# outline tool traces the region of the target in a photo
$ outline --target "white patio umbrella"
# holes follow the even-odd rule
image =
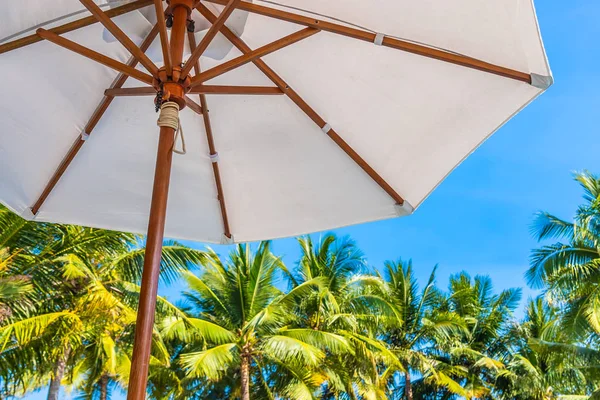
[[[75,224],[149,234],[128,399],[144,399],[163,235],[206,242],[233,243],[289,236],[410,214],[452,170],[498,128],[551,85],[552,80],[531,0],[288,0],[247,2],[238,0],[134,0],[130,1],[56,0],[23,0],[6,3],[0,21],[0,76],[4,77],[0,102],[0,202],[27,219]],[[186,155],[171,156],[182,145],[177,137],[185,138]],[[157,135],[154,99],[161,111]]]

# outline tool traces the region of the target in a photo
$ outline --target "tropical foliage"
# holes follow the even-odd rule
[[[227,256],[211,250],[194,250],[175,242],[165,242],[161,272],[165,285],[177,281],[185,286],[176,304],[159,297],[150,366],[148,399],[346,399],[355,400],[402,399],[492,399],[539,400],[600,398],[600,179],[586,172],[576,176],[584,191],[584,201],[571,222],[544,212],[537,215],[531,231],[543,243],[533,252],[526,278],[541,295],[526,302],[521,321],[514,316],[521,300],[521,289],[494,290],[490,277],[457,273],[444,285],[438,285],[435,266],[421,286],[411,261],[399,259],[380,266],[369,265],[354,241],[327,234],[317,241],[310,237],[298,238],[300,257],[292,269],[273,253],[269,242],[235,246]],[[47,399],[57,399],[61,388],[85,399],[109,399],[127,387],[144,250],[141,238],[130,234],[73,226],[27,222],[0,207],[0,398],[19,397],[31,391],[47,391]]]

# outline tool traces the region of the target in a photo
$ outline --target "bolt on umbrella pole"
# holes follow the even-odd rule
[[[164,232],[166,218],[168,194],[171,171],[175,129],[171,127],[161,126],[154,180],[144,264],[137,318],[127,400],[144,400],[146,396],[147,381],[154,323]],[[170,46],[170,55],[173,66],[180,66],[182,62],[185,34],[187,27],[187,22],[192,10],[193,0],[171,0],[170,4],[174,15]],[[169,77],[163,74],[164,84],[169,86],[173,92],[173,97],[168,101],[174,101],[180,104],[180,108],[185,107],[184,91],[178,77]]]

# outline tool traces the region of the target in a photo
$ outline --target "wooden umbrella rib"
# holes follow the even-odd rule
[[[157,18],[157,25],[159,30],[161,46],[162,50],[165,68],[168,76],[172,76],[172,65],[170,49],[169,40],[166,24],[162,0],[154,0],[154,2]]]
[[[185,95],[185,100],[186,104],[191,110],[200,115],[202,115],[204,114],[203,107],[191,99],[190,97],[186,96]]]
[[[218,160],[211,160],[215,182],[220,209],[223,223],[224,235],[228,238],[232,237],[226,205],[223,187],[219,167]],[[206,111],[202,114],[204,123],[207,140],[209,148],[209,152],[212,157],[216,157],[218,153],[217,153],[212,130],[206,98],[205,94],[199,94],[201,108]],[[196,47],[195,37],[193,33],[188,33],[188,39],[191,47]],[[201,74],[200,64],[198,60],[194,65],[194,70],[196,75]]]
[[[189,94],[207,94],[230,95],[284,95],[283,91],[278,87],[260,86],[236,86],[214,85],[198,85],[190,90]],[[149,86],[144,87],[137,87],[119,88],[111,87],[105,91],[105,95],[114,97],[145,96],[151,96],[156,95],[156,88]]]
[[[226,3],[225,7],[212,25],[206,33],[198,46],[190,46],[194,49],[190,57],[185,64],[181,73],[182,78],[187,77],[190,72],[196,65],[202,55],[219,31],[241,0],[230,0]]]
[[[232,95],[284,95],[283,91],[278,87],[260,86],[247,86],[203,85],[197,85],[190,90],[190,94],[209,94]]]
[[[104,12],[97,6],[93,0],[79,0],[88,10],[131,54],[134,57],[150,72],[152,76],[157,77],[158,75],[158,68],[150,59]]]
[[[276,85],[312,120],[322,129],[326,124],[325,120],[313,109],[275,72],[261,59],[254,59],[253,63]],[[327,135],[358,165],[391,197],[400,205],[404,204],[404,200],[365,160],[331,128],[327,133]],[[252,51],[250,47],[227,27],[225,25],[220,29],[224,36],[234,44],[243,54],[247,54]],[[203,5],[199,4],[196,8],[202,15],[210,21],[215,18],[214,14]]]
[[[85,131],[88,135],[91,133],[106,111],[112,102],[114,97],[105,94],[104,98],[100,103],[86,126]],[[144,40],[140,47],[144,52],[148,50],[158,34],[158,27],[156,24]],[[116,89],[121,88],[125,83],[128,78],[128,75],[120,73],[110,87]],[[138,61],[133,56],[129,61],[127,65],[133,68],[137,67]]]
[[[94,16],[89,16],[48,30],[56,34],[60,35],[85,27],[92,25],[98,22]],[[17,49],[42,41],[43,39],[36,34],[32,34],[22,38],[0,45],[0,54],[8,52]],[[111,18],[125,14],[134,11],[152,4],[152,0],[138,0],[112,9],[105,12],[106,15]]]
[[[325,133],[364,171],[391,197],[396,201],[396,203],[401,205],[404,203],[404,199],[394,190],[392,186],[387,183],[384,178],[375,171],[334,129],[329,129],[329,131]],[[289,87],[286,91],[287,96],[320,128],[325,127],[326,121],[300,97],[296,91],[295,91]],[[280,79],[278,76],[272,80]]]
[[[462,66],[482,71],[531,84],[531,75],[527,73],[496,65],[470,57],[449,52],[394,38],[385,36],[381,45],[388,47]],[[329,32],[365,41],[370,42],[375,42],[377,34],[343,25],[330,22],[248,2],[243,0],[237,7],[238,9],[285,21],[316,28]],[[226,0],[206,0],[217,4],[224,4]]]
[[[111,68],[137,79],[147,84],[152,85],[153,81],[153,77],[145,73],[104,55],[64,38],[44,29],[38,29],[37,33],[40,37],[97,62]]]
[[[194,87],[234,69],[253,61],[254,60],[274,52],[311,36],[319,32],[319,29],[308,27],[282,38],[261,47],[253,51],[251,51],[229,61],[212,68],[193,77],[191,86]],[[223,26],[222,29],[227,27]]]
[[[69,150],[67,154],[57,169],[44,189],[42,193],[35,203],[31,209],[33,216],[37,214],[45,201],[52,191],[62,176],[77,154],[85,142],[79,136],[75,141]]]
[[[86,141],[79,135],[72,146],[67,153],[45,187],[42,193],[36,201],[31,209],[33,214],[37,214],[44,203],[66,171],[69,166],[80,150]],[[84,132],[88,135],[90,135],[112,102],[114,97],[106,95],[104,97],[97,107],[92,116],[86,125]],[[158,34],[158,30],[156,25],[147,36],[140,47],[144,52],[148,49]],[[121,72],[112,83],[111,88],[116,89],[122,87],[129,76]],[[133,68],[139,63],[136,58],[132,57],[129,61],[127,65]]]

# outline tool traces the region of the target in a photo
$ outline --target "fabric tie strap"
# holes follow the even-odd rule
[[[176,132],[172,151],[177,154],[186,155],[186,146],[185,142],[184,133],[180,123],[179,114],[179,105],[174,102],[164,102],[161,106],[159,117],[157,124],[160,127],[168,127],[174,129]],[[175,144],[180,136],[181,140],[181,150],[175,149]]]

